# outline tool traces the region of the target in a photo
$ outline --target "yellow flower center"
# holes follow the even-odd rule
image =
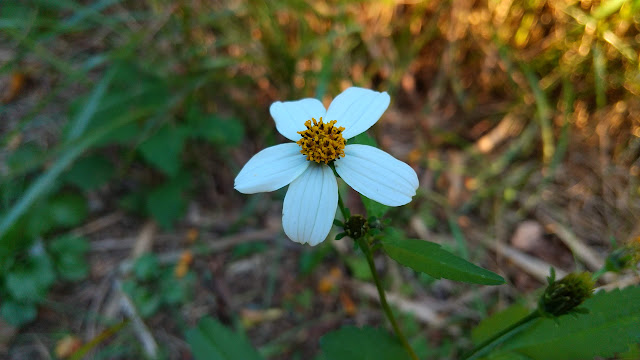
[[[297,132],[303,136],[297,143],[302,149],[301,153],[307,155],[307,160],[319,163],[323,162],[326,164],[340,157],[345,157],[344,149],[346,142],[341,133],[344,131],[344,127],[334,127],[337,121],[333,120],[324,124],[321,116],[318,122],[315,118],[305,121],[306,130]]]

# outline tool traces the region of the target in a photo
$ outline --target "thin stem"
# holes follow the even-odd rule
[[[371,249],[367,241],[364,237],[361,237],[356,240],[365,255],[371,272],[376,286],[382,307],[397,336],[413,360],[418,360],[417,356],[399,327],[397,322],[387,301],[385,293],[375,267]]]
[[[605,274],[608,270],[607,266],[606,265],[594,273],[592,275],[592,280],[597,281],[601,276]]]
[[[345,223],[348,219],[348,214],[341,196],[339,190],[338,193],[338,206],[340,209],[343,216]]]
[[[499,344],[498,340],[509,334],[514,333],[526,324],[540,317],[541,315],[537,309],[517,322],[486,340],[479,345],[474,348],[471,352],[466,355],[463,359],[467,360],[471,360],[483,355]]]

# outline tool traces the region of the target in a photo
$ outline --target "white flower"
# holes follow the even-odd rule
[[[283,228],[287,236],[293,241],[314,246],[325,240],[331,228],[336,213],[338,198],[338,189],[336,177],[328,164],[333,161],[336,172],[349,185],[364,196],[388,206],[400,206],[408,203],[415,194],[418,184],[417,175],[411,167],[383,151],[371,146],[357,144],[345,145],[347,140],[365,131],[375,124],[391,102],[388,94],[352,86],[336,97],[327,111],[319,100],[310,98],[294,101],[272,103],[270,112],[275,121],[277,130],[293,142],[272,146],[261,151],[252,157],[242,169],[235,179],[235,189],[246,194],[273,191],[289,184],[283,206]]]

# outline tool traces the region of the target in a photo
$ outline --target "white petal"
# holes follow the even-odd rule
[[[382,93],[367,89],[355,87],[350,87],[336,97],[330,105],[324,120],[326,121],[337,120],[337,126],[344,126],[343,138],[347,139],[351,138],[365,131],[377,122],[389,105],[390,101],[389,95],[385,92]]]
[[[385,152],[374,147],[365,145],[354,144],[345,146],[345,156],[335,161],[335,170],[345,182],[358,192],[367,197],[382,204],[390,206],[400,206],[408,203],[415,194],[419,184],[416,172],[408,165]]]
[[[290,183],[304,172],[311,163],[306,160],[306,156],[300,153],[300,147],[294,143],[286,143],[267,148],[254,155],[245,165],[234,180],[234,188],[242,193],[249,194],[260,192],[274,191]]]
[[[312,164],[306,171],[290,184],[285,197],[283,207],[283,228],[286,235],[292,240],[299,243],[308,243],[313,246],[325,240],[332,226],[337,207],[338,197],[337,181],[330,166]]]
[[[304,122],[313,118],[317,120],[321,117],[325,117],[326,111],[323,105],[319,100],[311,98],[300,99],[302,100],[282,102],[278,101],[273,103],[270,107],[270,113],[275,121],[277,130],[285,137],[293,141],[298,141],[302,136],[296,132],[305,130]]]

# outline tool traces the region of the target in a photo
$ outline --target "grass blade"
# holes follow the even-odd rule
[[[46,172],[41,175],[31,184],[22,197],[18,201],[0,221],[0,240],[16,222],[30,207],[37,200],[51,188],[55,181],[70,164],[92,145],[100,140],[103,136],[125,124],[137,119],[153,110],[143,108],[123,115],[112,122],[104,126],[70,146],[55,162]]]

